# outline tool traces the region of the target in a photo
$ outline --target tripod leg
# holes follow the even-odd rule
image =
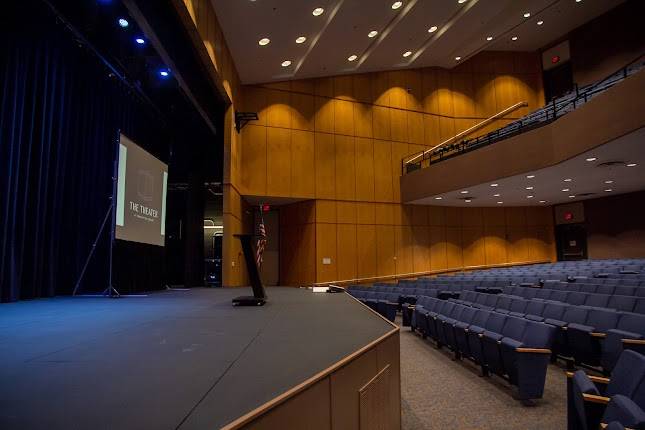
[[[108,219],[109,219],[113,209],[113,204],[111,202],[94,242],[93,243],[89,254],[86,260],[80,275],[75,285],[72,295],[76,295],[88,266],[91,259],[94,253],[99,240],[103,232]]]

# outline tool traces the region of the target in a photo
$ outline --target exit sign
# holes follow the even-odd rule
[[[565,212],[564,215],[564,220],[569,221],[573,220],[574,217],[572,212]]]

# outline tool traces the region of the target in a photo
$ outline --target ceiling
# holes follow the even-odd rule
[[[554,166],[501,179],[494,182],[497,186],[486,183],[417,200],[409,203],[442,206],[523,206],[551,205],[632,192],[645,189],[645,127]],[[628,167],[632,162],[637,165]],[[525,187],[534,187],[530,191]],[[606,165],[613,162],[622,162],[614,164]],[[604,181],[614,181],[609,184]],[[597,160],[586,161],[593,158]],[[472,202],[467,202],[468,197]]]
[[[246,84],[374,71],[435,66],[450,68],[458,64],[457,57],[463,61],[483,50],[535,51],[624,1],[616,0],[404,0],[398,9],[391,9],[395,0],[238,0],[222,1],[212,0],[242,83]],[[263,38],[270,38],[270,44],[260,46],[258,41]],[[320,7],[325,11],[316,17],[311,12]],[[373,39],[367,36],[372,29],[379,32]],[[300,44],[296,43],[298,36],[306,36],[306,41]],[[282,67],[281,63],[286,60],[292,61],[288,67]],[[357,55],[356,61],[348,61],[349,55]],[[437,26],[436,32],[428,32],[431,26]],[[408,57],[402,56],[405,51],[412,51]],[[487,36],[493,36],[493,41],[487,41]],[[527,12],[531,14],[527,19],[523,16]],[[517,35],[516,42],[510,39]]]

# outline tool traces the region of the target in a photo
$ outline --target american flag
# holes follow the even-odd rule
[[[258,239],[256,243],[256,262],[258,267],[261,267],[263,260],[262,255],[267,244],[267,240],[266,231],[263,218],[263,205],[260,205],[260,222],[258,228]]]

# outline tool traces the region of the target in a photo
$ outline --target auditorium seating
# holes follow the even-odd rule
[[[467,357],[480,365],[484,374],[494,373],[508,378],[509,382],[517,387],[519,400],[542,398],[554,328],[544,323],[487,310],[474,308],[452,301],[429,297],[420,297],[414,309],[411,324],[412,328],[419,331],[423,336],[432,338],[440,346],[445,345],[453,351],[456,357]]]
[[[641,407],[645,402],[645,356],[632,351],[623,351],[610,378],[605,378],[587,375],[583,370],[567,374],[567,412],[569,429],[598,429],[601,421],[605,422],[618,421],[624,426],[636,428],[643,423],[643,412]]]

